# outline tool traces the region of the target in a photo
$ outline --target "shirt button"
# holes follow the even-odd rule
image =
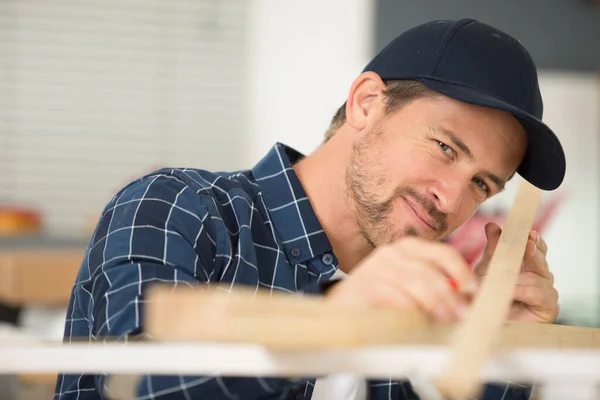
[[[292,248],[291,251],[291,255],[294,257],[300,257],[301,253],[301,250],[298,248]]]
[[[512,390],[513,395],[517,396],[522,396],[524,392],[523,388],[519,387],[513,387]]]
[[[333,264],[334,258],[331,254],[327,253],[322,257],[322,261],[325,265],[329,266]]]

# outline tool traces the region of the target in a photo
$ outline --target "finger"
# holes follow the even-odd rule
[[[553,286],[553,282],[547,279],[542,277],[538,274],[533,272],[523,272],[519,275],[517,279],[516,286],[532,286],[549,287]]]
[[[546,280],[541,280],[532,276],[525,276],[519,277],[519,282],[515,287],[513,300],[522,302],[530,306],[539,306],[549,302],[555,302],[558,298],[558,292],[553,286],[548,284]]]
[[[488,222],[485,226],[486,243],[483,254],[480,261],[475,265],[474,272],[479,277],[483,276],[486,274],[490,264],[491,259],[499,241],[500,235],[501,237],[502,230],[498,224],[494,222]]]
[[[521,302],[533,308],[545,310],[545,309],[550,310],[554,309],[554,305],[557,301],[558,297],[558,293],[554,287],[522,285],[517,285],[515,288],[513,299],[515,301]]]
[[[539,250],[545,255],[547,254],[547,250],[548,250],[546,242],[543,239],[538,231],[534,230],[533,229],[530,233],[529,238],[530,239],[534,242]]]
[[[400,290],[393,284],[389,280],[378,287],[376,292],[374,293],[375,297],[374,302],[377,305],[402,309],[403,308],[410,309],[414,309],[417,305],[412,297]]]
[[[516,301],[521,302],[531,307],[538,307],[543,304],[545,297],[543,291],[540,287],[536,286],[522,285],[516,285],[514,291],[513,300]]]
[[[473,272],[460,253],[457,249],[447,244],[443,243],[432,242],[417,238],[407,238],[399,242],[396,248],[403,258],[411,254],[413,259],[418,259],[431,265],[434,265],[441,270],[458,285],[459,291],[463,291],[468,293],[476,291],[478,286],[478,282]]]
[[[546,279],[553,279],[553,274],[550,272],[546,257],[532,240],[528,240],[525,253],[523,268],[523,273],[528,271],[533,272],[541,276]]]
[[[396,254],[386,254],[387,261],[386,268],[381,269],[381,279],[389,284],[395,285],[395,289],[399,296],[407,296],[425,313],[432,316],[441,323],[463,317],[466,312],[466,304],[452,288],[442,272],[437,266],[413,254],[403,253],[401,258],[397,252]]]
[[[502,231],[501,227],[497,223],[493,222],[490,222],[485,225],[485,229],[486,239],[487,240],[486,245],[484,252],[484,257],[491,257],[496,248],[500,238]]]
[[[536,244],[538,248],[546,257],[548,250],[547,244],[543,238],[538,233],[538,240],[536,243]]]
[[[456,291],[437,267],[423,265],[414,270],[414,278],[409,285],[403,285],[403,289],[414,298],[417,303],[440,321],[444,322],[462,318],[466,315],[467,307],[465,300],[461,298],[461,295]]]

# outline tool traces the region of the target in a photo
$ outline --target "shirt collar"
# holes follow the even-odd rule
[[[282,243],[288,259],[297,264],[332,250],[331,245],[294,170],[292,165],[305,156],[291,147],[277,142],[264,157],[252,168],[252,172],[260,188],[275,229]]]

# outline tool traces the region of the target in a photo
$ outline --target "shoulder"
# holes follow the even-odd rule
[[[169,168],[155,171],[132,181],[119,190],[106,205],[101,215],[96,231],[101,237],[121,229],[142,228],[154,228],[162,231],[166,230],[186,235],[193,235],[202,227],[214,235],[216,229],[225,229],[218,221],[229,220],[229,216],[234,208],[236,212],[252,208],[258,192],[258,187],[246,171],[234,172],[213,172],[199,169],[179,168]]]
[[[121,188],[112,198],[104,209],[103,214],[116,207],[127,207],[128,203],[130,208],[143,202],[163,203],[167,205],[177,204],[180,208],[195,210],[205,209],[216,201],[234,196],[241,196],[250,198],[255,197],[258,192],[258,186],[248,178],[249,173],[245,171],[233,172],[214,172],[200,169],[182,168],[164,168],[142,176],[130,182]]]
[[[165,264],[181,257],[186,251],[193,257],[193,251],[201,253],[203,260],[206,264],[211,262],[215,252],[219,252],[228,246],[230,232],[235,231],[234,220],[230,216],[250,204],[254,187],[251,179],[240,178],[239,173],[218,173],[196,169],[179,169],[171,168],[158,170],[133,180],[120,189],[110,200],[102,212],[91,239],[88,256],[91,263],[96,266],[104,263],[109,259],[116,263],[133,257],[153,259]],[[230,211],[234,207],[238,208],[234,211]]]

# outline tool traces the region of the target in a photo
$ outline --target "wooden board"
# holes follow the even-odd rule
[[[18,306],[37,305],[64,305],[68,303],[75,280],[84,255],[84,249],[25,249],[23,250],[4,250],[0,251],[0,295],[0,301],[6,304]]]
[[[310,351],[322,349],[354,349],[363,347],[396,345],[403,346],[449,346],[460,325],[435,323],[418,313],[405,312],[389,309],[359,309],[326,303],[321,297],[296,295],[239,289],[229,293],[222,291],[203,291],[201,285],[196,288],[180,287],[173,289],[167,286],[157,285],[148,289],[146,298],[150,301],[145,305],[145,330],[155,342],[243,343],[260,345],[272,350],[295,351]],[[497,349],[600,349],[600,329],[540,323],[506,322],[499,329]]]
[[[324,348],[338,348],[362,346],[375,343],[382,344],[396,342],[402,338],[409,341],[422,332],[432,329],[432,322],[420,313],[414,312],[400,313],[396,310],[347,307],[331,304],[316,296],[301,296],[278,292],[255,291],[244,288],[234,288],[231,294],[218,288],[204,293],[201,285],[195,288],[183,287],[173,290],[168,286],[156,285],[148,289],[146,297],[149,301],[144,308],[144,328],[155,340],[164,341],[181,340],[258,343],[272,349],[297,350]]]
[[[46,373],[48,374],[40,373],[26,373],[22,374],[19,374],[19,381],[26,384],[31,384],[53,386],[56,384],[57,378],[58,373]]]

